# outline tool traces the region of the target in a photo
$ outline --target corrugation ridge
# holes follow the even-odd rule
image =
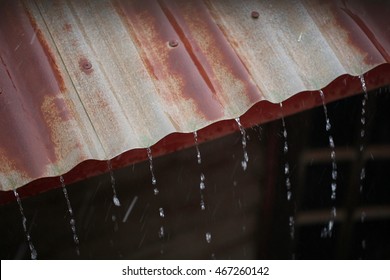
[[[359,18],[359,17],[346,7],[341,9],[344,12],[350,17],[363,32],[372,43],[387,62],[390,62],[390,56],[389,54],[377,39],[376,37],[370,29],[364,22],[363,20]],[[390,38],[390,33],[389,36]]]

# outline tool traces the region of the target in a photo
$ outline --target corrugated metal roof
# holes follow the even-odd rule
[[[386,1],[372,3],[340,1],[241,1],[228,0],[180,1],[167,0],[117,1],[38,1],[1,1],[0,8],[0,132],[0,189],[8,190],[20,187],[36,179],[64,174],[80,163],[90,159],[105,160],[115,157],[127,151],[151,146],[168,135],[177,132],[191,132],[215,123],[240,116],[260,101],[281,102],[300,92],[320,89],[344,74],[359,75],[390,61],[390,24],[388,18],[390,3]],[[389,80],[388,71],[384,78]]]

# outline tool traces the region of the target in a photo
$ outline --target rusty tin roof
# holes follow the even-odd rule
[[[0,190],[15,189],[39,178],[58,176],[65,173],[86,160],[104,160],[111,159],[125,152],[151,146],[172,133],[180,132],[189,133],[222,121],[239,117],[261,101],[281,102],[301,92],[318,90],[328,85],[338,77],[348,74],[352,76],[360,75],[389,62],[390,44],[390,1],[255,1],[215,0],[193,1],[153,0],[51,1],[47,0],[19,1],[3,0],[0,4]],[[389,70],[380,81],[372,82],[372,86],[389,81]],[[264,122],[267,117],[261,118],[257,122]]]

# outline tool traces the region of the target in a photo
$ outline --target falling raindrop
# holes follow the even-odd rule
[[[325,127],[328,134],[329,146],[331,150],[332,171],[331,174],[332,181],[331,182],[331,199],[334,204],[336,199],[337,187],[337,168],[335,148],[334,140],[331,134],[331,127],[330,120],[328,116],[327,108],[325,104],[325,99],[323,91],[319,90],[320,95],[322,102],[325,118]],[[331,216],[327,226],[324,227],[321,234],[322,237],[332,237],[334,223],[336,216],[336,210],[335,206],[333,206],[331,210]]]
[[[208,231],[205,235],[207,243],[211,243],[211,233],[209,232]]]
[[[282,117],[283,135],[284,141],[283,150],[285,158],[284,170],[285,178],[286,191],[287,197],[287,201],[291,203],[292,198],[292,194],[290,178],[290,168],[289,164],[287,160],[288,146],[288,135],[286,126],[283,114],[283,111],[282,113]],[[293,211],[292,215],[289,216],[289,227],[290,237],[291,241],[293,241],[295,237],[295,227],[294,210],[291,211]],[[292,259],[294,259],[295,253],[296,252],[292,252]],[[283,110],[283,105],[281,102],[280,105],[281,110]]]
[[[164,227],[162,226],[161,226],[158,233],[159,238],[163,239],[165,235]]]
[[[154,191],[154,195],[158,195],[159,191],[157,187],[156,188],[157,181],[154,174],[153,161],[152,153],[150,147],[147,148],[147,153],[149,161],[149,166],[152,178],[151,179],[152,185],[155,186],[153,190]]]
[[[159,193],[159,191],[156,185],[157,185],[157,181],[154,174],[153,161],[152,151],[151,150],[149,146],[146,150],[147,150],[147,154],[149,161],[149,166],[152,178],[151,181],[153,186],[154,186],[153,192],[156,197]],[[161,226],[158,232],[158,235],[160,239],[163,239],[164,237],[164,228],[165,227]],[[165,213],[163,207],[160,207],[159,210],[159,215],[161,218],[165,218]],[[162,254],[164,251],[162,248],[161,250]]]
[[[295,220],[293,216],[290,216],[289,219],[290,235],[291,240],[294,240],[295,236]]]
[[[200,201],[200,206],[201,210],[205,210],[206,208],[205,202],[204,200],[204,196],[203,192],[206,187],[205,184],[205,176],[202,171],[200,174],[200,184],[199,182],[200,196],[201,200]],[[201,159],[201,155],[198,142],[198,138],[197,131],[194,131],[193,136],[194,134],[194,140],[197,153],[197,159],[198,165],[201,165],[202,160]]]
[[[235,119],[236,123],[237,123],[241,133],[242,139],[243,155],[244,157],[241,163],[242,167],[244,171],[247,169],[247,165],[248,165],[249,158],[246,147],[247,145],[246,134],[245,130],[242,125],[240,121],[240,119],[239,117]]]
[[[205,188],[205,182],[204,184],[205,177],[203,173],[201,173],[200,178],[201,182],[200,180],[200,190],[204,190]]]
[[[15,189],[13,192],[18,204],[20,213],[22,217],[22,223],[23,227],[26,237],[28,244],[30,249],[31,259],[36,260],[37,258],[37,253],[33,244],[31,238],[30,234],[28,233],[27,226],[27,221],[22,205],[21,200],[17,191]]]
[[[76,251],[77,255],[80,255],[79,246],[78,248],[79,242],[79,240],[76,229],[76,224],[75,222],[73,210],[71,205],[66,187],[63,176],[60,176],[60,180],[64,196],[67,204],[68,210],[70,217],[70,221],[69,221],[73,235],[73,239],[75,244],[76,244]]]
[[[205,204],[203,197],[202,195],[200,204],[201,210],[205,210],[206,209]]]
[[[164,218],[165,217],[164,210],[161,206],[159,209],[159,211],[160,217]]]
[[[117,196],[115,185],[115,180],[112,168],[111,162],[109,159],[107,162],[108,169],[109,169],[111,184],[113,192],[113,201],[114,205],[118,207],[122,205],[121,204]]]
[[[201,156],[199,148],[198,139],[197,131],[194,131],[193,133],[194,135],[195,145],[197,152],[197,158],[198,164],[201,164]]]

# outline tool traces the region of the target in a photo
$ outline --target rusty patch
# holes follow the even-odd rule
[[[187,47],[171,49],[165,43],[173,38],[177,38],[179,44],[185,45],[185,40],[180,36],[159,4],[153,1],[147,1],[136,1],[130,3],[126,1],[120,1],[117,6],[121,9],[126,17],[125,21],[130,25],[137,37],[136,43],[139,43],[136,49],[143,49],[145,56],[142,61],[152,60],[154,72],[157,78],[156,84],[164,83],[165,87],[159,87],[158,90],[162,94],[165,101],[171,103],[171,106],[176,106],[180,99],[192,100],[196,110],[200,116],[202,115],[209,120],[214,120],[222,117],[222,107],[218,100],[214,98],[209,86],[195,66]],[[141,31],[144,36],[138,36]]]
[[[12,159],[12,165],[21,173],[33,178],[43,176],[46,166],[58,160],[54,152],[55,146],[51,138],[50,124],[46,121],[40,108],[46,96],[55,96],[65,90],[65,85],[54,57],[42,33],[38,28],[34,19],[24,6],[16,1],[1,2],[0,15],[0,26],[5,26],[0,34],[0,38],[1,60],[1,72],[8,74],[1,75],[0,80],[4,90],[7,94],[0,109],[1,120],[0,127],[2,134],[0,141],[0,146],[7,159]]]
[[[353,46],[365,56],[364,61],[367,64],[372,65],[383,62],[383,58],[390,63],[390,57],[378,39],[372,31],[370,26],[366,23],[365,19],[356,13],[356,5],[359,5],[359,1],[351,1],[349,2],[343,1],[339,4],[334,1],[330,1],[331,5],[331,9],[339,26],[348,34],[348,41],[349,45]],[[376,9],[379,14],[371,15],[372,16],[377,16],[380,18],[386,18],[389,16],[387,15],[380,16],[380,9]],[[364,35],[363,37],[357,30],[359,29]],[[382,2],[385,4],[386,0]]]
[[[55,57],[52,52],[50,47],[47,42],[42,32],[38,27],[36,21],[29,11],[25,8],[25,12],[29,19],[32,27],[34,31],[33,38],[36,36],[45,54],[46,54],[47,60],[50,64],[52,71],[51,71],[54,75],[56,79],[58,85],[61,92],[65,92],[66,90],[65,83],[60,70],[56,61]],[[29,41],[32,46],[31,42],[33,41]]]

